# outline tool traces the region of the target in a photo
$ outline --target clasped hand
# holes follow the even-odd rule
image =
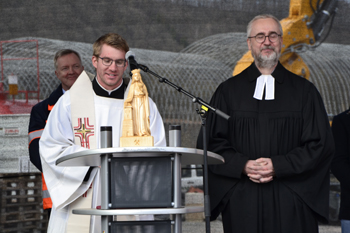
[[[244,169],[244,173],[248,176],[250,180],[256,183],[267,183],[273,180],[274,172],[272,161],[270,158],[260,158],[256,160],[249,160],[246,164]]]

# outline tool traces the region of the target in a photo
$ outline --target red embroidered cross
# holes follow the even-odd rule
[[[86,148],[90,149],[89,138],[89,137],[94,136],[94,125],[90,125],[89,122],[89,118],[84,118],[84,123],[82,123],[82,118],[78,118],[78,126],[75,126],[73,127],[75,132],[75,137],[79,138],[80,142],[81,142],[81,146]]]

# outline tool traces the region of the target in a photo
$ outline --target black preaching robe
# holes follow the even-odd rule
[[[246,233],[303,233],[318,232],[317,221],[328,222],[329,200],[329,174],[330,165],[334,151],[334,144],[326,112],[320,94],[311,82],[288,71],[279,62],[272,75],[275,79],[275,100],[265,100],[265,93],[262,100],[253,99],[257,78],[261,75],[254,62],[249,68],[219,85],[210,102],[212,106],[231,116],[228,122],[223,118],[210,112],[207,119],[207,130],[208,150],[223,156],[225,160],[224,165],[209,165],[209,191],[211,206],[211,220],[216,219],[220,212],[226,211],[230,212],[231,226],[223,226],[231,232]],[[254,183],[243,173],[244,167],[248,160],[254,160],[262,157],[271,158],[276,173],[273,181],[263,184]],[[202,131],[197,139],[197,147],[202,149]]]

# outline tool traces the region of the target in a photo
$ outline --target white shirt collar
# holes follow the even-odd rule
[[[262,75],[258,77],[256,83],[255,91],[253,96],[255,99],[262,100],[263,95],[265,87],[266,87],[265,96],[265,100],[274,100],[275,90],[275,80],[273,76],[269,75]]]

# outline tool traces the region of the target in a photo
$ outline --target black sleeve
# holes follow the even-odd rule
[[[335,155],[331,167],[332,172],[335,176],[341,183],[342,187],[350,190],[350,163],[349,159],[350,155],[349,146],[350,146],[349,142],[350,136],[349,138],[350,128],[350,115],[342,114],[334,117],[332,125],[332,129],[335,145]]]
[[[244,155],[236,150],[232,145],[229,140],[231,132],[230,120],[227,120],[220,116],[210,111],[207,118],[206,125],[206,139],[208,147],[207,150],[216,153],[220,155],[224,158],[225,162],[224,164],[216,165],[210,165],[209,168],[212,172],[218,175],[239,179],[242,177],[242,172],[244,167],[248,160],[248,156]],[[229,105],[226,100],[229,99],[222,93],[228,93],[223,90],[225,83],[220,85],[215,92],[210,102],[210,105],[227,114],[230,114],[230,109]],[[201,129],[197,139],[197,148],[202,149],[203,147],[203,133]]]
[[[30,117],[29,127],[28,131],[29,133],[29,152],[30,160],[42,173],[42,168],[40,156],[39,151],[39,142],[41,135],[42,132],[46,124],[47,117],[45,117],[45,110],[39,107],[41,106],[37,105],[32,108],[32,109]]]

